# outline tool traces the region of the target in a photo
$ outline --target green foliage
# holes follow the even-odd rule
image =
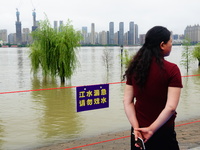
[[[80,32],[79,31],[75,31],[72,25],[70,25],[70,21],[68,21],[66,25],[61,26],[60,31],[61,32],[58,32],[52,28],[48,19],[44,19],[46,20],[40,22],[39,28],[35,30],[32,34],[33,42],[30,48],[30,54],[29,56],[31,60],[32,68],[33,73],[37,73],[41,66],[41,68],[44,76],[50,75],[54,77],[58,75],[61,79],[62,84],[63,83],[65,82],[65,78],[67,79],[71,78],[72,75],[77,65],[77,59],[76,55],[75,50],[79,45],[80,47],[79,41],[80,41],[82,37]]]
[[[122,62],[125,66],[127,68],[129,64],[133,57],[133,55],[129,55],[129,51],[125,49],[123,52],[124,53],[121,59],[122,59]]]
[[[184,50],[182,52],[182,56],[181,65],[183,65],[187,71],[187,73],[188,73],[191,61],[192,61],[192,57],[191,44],[191,40],[187,38],[185,38],[183,42]]]
[[[199,68],[200,66],[200,43],[198,43],[194,48],[192,52],[193,57],[197,59],[199,63],[198,64]]]
[[[101,47],[110,46],[108,47],[116,46],[120,46],[117,44],[83,44],[80,46],[85,47],[83,46],[89,47],[87,46],[93,47],[97,47],[97,46]]]

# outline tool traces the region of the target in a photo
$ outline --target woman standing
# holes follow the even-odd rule
[[[124,75],[127,79],[124,95],[124,104],[125,112],[130,123],[132,127],[132,133],[134,133],[135,137],[131,136],[131,150],[135,150],[140,149],[138,145],[134,143],[139,137],[143,139],[145,143],[146,150],[179,150],[178,143],[176,139],[176,134],[174,130],[174,122],[176,115],[176,110],[179,100],[182,84],[180,72],[179,68],[176,65],[165,60],[164,57],[169,55],[171,51],[172,43],[171,34],[169,30],[164,27],[160,26],[155,26],[148,31],[145,38],[145,42],[134,57]]]

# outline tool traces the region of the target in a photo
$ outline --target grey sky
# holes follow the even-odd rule
[[[9,33],[15,33],[16,8],[18,8],[20,15],[20,20],[22,23],[22,28],[31,28],[33,23],[32,14],[32,10],[36,8],[36,20],[43,20],[46,14],[53,25],[53,20],[63,20],[65,23],[68,19],[72,20],[72,23],[77,30],[81,29],[82,26],[87,26],[90,33],[91,23],[95,23],[95,30],[98,32],[103,30],[107,31],[108,29],[109,22],[113,21],[115,25],[115,33],[118,29],[119,22],[124,22],[125,32],[128,30],[129,22],[132,21],[139,26],[139,34],[146,33],[147,30],[156,25],[161,25],[166,27],[174,33],[183,34],[184,30],[187,25],[191,25],[200,24],[199,13],[200,15],[200,0],[190,0],[192,1],[184,0],[119,0],[63,0],[5,0],[0,2],[0,29],[7,29]]]

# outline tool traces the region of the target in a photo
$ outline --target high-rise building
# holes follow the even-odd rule
[[[63,21],[61,19],[59,22],[59,31],[61,31],[61,27],[63,26]]]
[[[88,34],[87,27],[85,25],[83,28],[82,26],[82,31],[83,41],[82,39],[81,44],[88,44],[89,43],[88,38]]]
[[[54,30],[57,31],[58,29],[58,22],[56,21],[54,21]]]
[[[140,45],[143,45],[145,42],[145,38],[146,34],[140,34],[140,39],[139,37],[140,41]]]
[[[135,39],[134,32],[134,22],[130,22],[129,25],[128,39],[128,45],[134,45],[135,44],[135,40],[134,37]]]
[[[11,44],[16,44],[16,33],[10,33],[8,36],[8,43]]]
[[[186,38],[190,39],[192,43],[199,43],[200,41],[200,26],[199,25],[195,25],[193,26],[187,26],[185,30],[184,29],[184,34],[185,38]]]
[[[179,35],[178,34],[175,34],[172,36],[172,40],[178,40],[179,39]]]
[[[95,34],[95,24],[93,22],[91,25],[91,29],[90,40],[90,44],[95,44],[95,39],[96,41]]]
[[[118,41],[119,35],[118,37],[119,31],[117,31],[116,33],[115,31],[114,38],[114,44],[117,44],[118,46],[118,43],[119,39]]]
[[[109,39],[109,44],[114,44],[114,22],[110,22],[109,25],[109,37],[108,35]]]
[[[139,36],[138,25],[137,24],[133,25],[135,26],[135,44],[138,45],[139,43],[139,39],[138,34]]]
[[[1,31],[0,29],[0,40],[4,41],[3,42],[3,43],[7,43],[7,30],[6,29],[2,29]]]
[[[38,26],[37,27],[36,14],[35,9],[34,9],[32,14],[33,18],[33,22],[32,31],[35,31],[36,30]]]
[[[31,41],[30,30],[29,28],[23,28],[22,39],[22,44],[26,44],[24,45],[29,44],[30,44]]]
[[[16,14],[17,19],[16,24],[16,41],[17,43],[15,44],[21,44],[22,40],[22,36],[21,27],[21,23],[19,18],[20,12],[19,14],[18,8]]]
[[[106,34],[107,34],[107,44],[109,44],[109,31],[108,30]],[[114,38],[113,38],[114,39]],[[114,41],[114,40],[113,40]],[[114,42],[113,42],[114,43]]]
[[[59,22],[60,27],[61,26],[63,25],[63,21],[61,19]]]
[[[124,43],[124,24],[125,23],[121,22],[119,24],[119,32],[118,37],[119,35],[118,39],[118,43],[119,45],[123,45]]]
[[[127,31],[124,35],[124,45],[130,45],[128,43],[129,35],[129,31]]]
[[[99,33],[99,44],[101,44],[106,45],[107,43],[107,32],[105,31],[103,31]]]

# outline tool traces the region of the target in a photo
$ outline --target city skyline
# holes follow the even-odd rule
[[[18,10],[19,11],[18,14],[19,16],[15,18],[15,20],[13,22],[13,26],[15,31],[13,32],[9,32],[9,30],[5,28],[0,28],[0,30],[2,30],[6,29],[9,36],[9,34],[17,33],[16,32],[16,22],[21,23],[21,29],[28,28],[32,31],[36,29],[37,25],[36,27],[36,21],[42,21],[40,20],[36,20],[37,16],[37,13],[34,9],[32,12],[32,17],[31,14],[29,19],[31,23],[29,27],[25,27],[24,28],[23,23],[20,18],[21,13],[17,8],[15,13],[16,15]],[[99,31],[94,30],[98,33],[99,32],[105,31],[109,31],[110,28],[109,23],[113,22],[114,23],[117,24],[115,25],[114,28],[114,32],[119,29],[120,29],[120,22],[122,22],[122,21],[116,22],[119,23],[118,24],[115,22],[111,21],[109,22],[108,22],[103,26],[107,26],[106,29],[98,30]],[[130,21],[125,23],[123,21],[124,24],[124,30],[125,28],[124,32],[126,32],[130,30],[130,23],[135,21],[131,20]],[[55,25],[55,21],[58,21],[63,23],[67,23],[67,21],[65,22],[61,19],[59,20],[55,20],[51,21],[49,20],[51,25],[52,25],[53,28]],[[189,24],[183,29],[182,33],[179,34],[180,35],[184,34],[184,30],[185,30],[187,26],[199,25],[198,23],[196,24]],[[80,28],[74,28],[77,30],[81,31],[84,26],[80,26]],[[90,30],[93,28],[90,28],[92,23],[91,22],[89,26],[85,26]],[[98,25],[95,23],[94,23],[96,28],[98,29]],[[144,33],[140,33],[140,30],[138,34],[138,35],[142,34],[146,34]],[[171,30],[174,34],[178,34],[178,33],[175,32]],[[72,21],[72,24],[74,27],[73,23]]]
[[[133,22],[135,21],[130,21],[129,24],[129,29],[126,33],[124,26],[124,22],[119,22],[119,26],[118,30],[115,30],[115,26],[114,22],[109,22],[109,30],[104,30],[100,32],[96,32],[95,29],[95,23],[91,23],[91,32],[88,32],[87,27],[83,26],[81,31],[81,29],[79,29],[82,33],[84,40],[81,41],[82,44],[93,44],[91,45],[98,44],[104,44],[102,45],[108,44],[115,45],[113,44],[122,45],[134,45],[143,44],[144,42],[144,34],[139,34],[138,25]],[[16,22],[15,20],[16,32],[14,33],[7,33],[7,29],[0,29],[1,37],[1,44],[2,42],[2,37],[3,39],[3,43],[15,44],[19,45],[24,44],[30,44],[31,40],[31,38],[29,34],[31,29],[27,28],[23,28],[21,24],[20,17],[20,13],[17,8],[16,10]],[[187,31],[187,36],[191,36],[191,38],[196,39],[192,41],[195,43],[199,41],[199,34],[200,30],[199,29],[199,25],[195,25],[192,28],[190,24],[191,29],[190,27],[188,31],[188,26],[187,26],[184,31],[184,35]],[[31,32],[37,29],[39,24],[37,23],[40,22],[36,20],[36,13],[34,8],[32,15],[33,19],[33,24]],[[59,32],[60,30],[60,26],[64,24],[62,20],[60,20],[59,22],[59,26],[58,28],[58,21],[54,21],[53,24],[51,23],[52,28]],[[197,37],[192,37],[192,35],[194,35]],[[171,31],[173,36],[173,31]],[[197,32],[198,33],[193,33],[193,32]],[[180,36],[183,37],[183,34]],[[178,39],[179,41],[179,37],[178,35]]]
[[[93,21],[96,25],[96,31],[109,30],[109,26],[107,24],[111,21],[117,24],[120,22],[124,22],[125,26],[124,27],[127,32],[129,27],[128,24],[130,20],[138,23],[139,27],[139,34],[144,34],[152,27],[156,25],[161,25],[167,27],[171,31],[177,34],[183,34],[184,30],[187,25],[192,25],[199,24],[199,20],[197,16],[200,12],[199,5],[200,5],[200,1],[196,0],[189,2],[187,0],[177,1],[168,0],[167,2],[160,0],[154,0],[148,1],[142,0],[138,1],[126,0],[122,1],[118,0],[104,1],[95,1],[95,3],[90,0],[82,1],[76,0],[68,2],[63,0],[51,1],[47,2],[43,0],[7,0],[1,2],[0,9],[1,18],[0,29],[7,29],[9,33],[15,33],[15,23],[16,19],[15,16],[16,8],[18,8],[21,14],[20,19],[22,23],[22,28],[31,28],[32,24],[32,14],[33,10],[36,10],[37,16],[37,20],[44,20],[46,15],[49,19],[51,23],[55,20],[63,20],[63,22],[67,22],[68,19],[72,20],[72,24],[73,24],[75,28],[80,30],[82,26],[88,26],[88,28]],[[118,26],[115,27],[118,29]]]
[[[113,45],[115,44],[124,45],[124,44],[128,45],[132,45],[137,44],[139,43],[138,26],[136,23],[135,25],[133,21],[129,21],[129,30],[127,31],[124,30],[124,22],[120,22],[119,25],[119,29],[115,29],[116,24],[113,22],[109,22],[109,30],[107,31],[105,30],[98,32],[95,31],[95,23],[91,23],[91,29],[89,33],[88,27],[82,27],[82,30],[80,30],[82,33],[84,40],[84,41],[81,42],[84,44],[109,44]],[[20,20],[20,13],[17,9],[16,14],[16,19],[15,23],[16,31],[15,33],[7,33],[7,29],[0,29],[0,31],[5,32],[3,33],[4,35],[3,42],[6,43],[12,44],[16,44],[20,45],[22,42],[22,44],[26,44],[30,43],[31,38],[29,34],[29,33],[33,31],[38,27],[36,23],[36,13],[34,10],[33,15],[33,23],[32,30],[29,29],[31,28],[24,28],[20,25],[22,24]],[[54,21],[52,26],[55,30],[60,31],[59,29],[63,22],[64,21],[60,20],[58,25],[58,21]],[[87,41],[84,39],[88,38]],[[7,36],[7,37],[4,36],[8,35]]]
[[[9,34],[17,33],[17,28],[21,28],[21,30],[27,28],[28,28],[32,31],[34,31],[37,27],[36,22],[37,22],[41,21],[36,19],[37,13],[35,10],[32,12],[32,16],[31,17],[33,18],[28,18],[32,21],[32,25],[28,27],[25,27],[22,25],[23,23],[20,18],[21,17],[21,13],[17,8],[15,14],[16,17],[14,21],[12,21],[16,23],[15,24],[13,23],[14,28],[15,26],[15,31],[13,32],[8,32],[10,31],[6,28],[0,28],[0,30],[2,30],[6,29],[9,36]],[[107,25],[107,29],[103,29],[98,31],[95,30],[95,32],[109,31],[110,29],[110,23],[113,23],[112,27],[113,32],[119,31],[117,30],[120,29],[120,23],[123,23],[123,29],[124,31],[122,32],[126,32],[130,30],[130,23],[132,23],[133,21],[133,25],[134,23],[133,19],[131,22],[131,19],[127,24],[121,21],[119,23],[119,27],[118,24],[116,22],[111,22],[113,21],[108,22]],[[51,22],[50,23],[53,28],[58,25],[57,22],[59,21],[61,25],[62,23],[63,25],[63,20],[54,20],[55,21]],[[92,26],[90,29],[90,26],[86,26],[87,28],[91,30],[92,33]],[[89,23],[91,24],[95,24],[95,28],[96,27],[98,27],[98,25],[96,25],[96,23]],[[76,29],[76,30],[80,30],[81,32],[83,25],[80,29]],[[114,23],[115,23],[115,27],[114,24]],[[18,23],[18,27],[17,25]],[[124,30],[125,29],[127,30]]]
[[[88,32],[88,27],[82,27],[82,30],[83,40],[80,41],[81,44],[86,45],[90,44],[94,45],[96,44],[107,45],[140,45],[144,43],[145,34],[142,34],[138,35],[138,25],[131,21],[129,24],[129,31],[125,32],[124,31],[124,23],[122,22],[119,23],[119,30],[115,32],[114,31],[114,22],[110,22],[109,25],[109,31],[95,32],[95,23],[91,23],[91,32]],[[16,14],[17,18],[16,25],[16,33],[12,33],[8,35],[7,34],[7,30],[5,29],[0,29],[0,42],[1,46],[4,43],[22,45],[30,44],[31,42],[30,29],[28,28],[23,28],[21,32],[21,23],[19,19],[19,13],[17,10]],[[196,25],[192,26],[190,25],[186,27],[186,28],[183,35],[173,34],[172,32],[172,37],[174,45],[175,44],[181,44],[183,41],[184,37],[190,38],[191,42],[191,43],[195,44],[200,42],[200,25]],[[63,25],[63,21],[59,21],[59,28],[58,25],[58,21],[54,21],[54,25],[52,28],[58,32],[60,32],[60,26]],[[32,31],[33,31],[37,28],[36,24],[35,15],[33,15],[33,22]]]
[[[138,27],[136,23],[135,26],[133,21],[132,21],[130,22],[129,23],[129,29],[126,33],[124,30],[124,22],[120,22],[119,25],[119,29],[115,31],[115,29],[114,22],[110,22],[109,25],[109,31],[104,30],[98,33],[95,30],[95,23],[91,23],[91,32],[87,34],[87,27],[82,27],[82,31],[80,30],[82,32],[84,40],[80,42],[83,44],[109,44],[113,45],[115,44],[122,45],[126,44],[127,45],[132,45],[139,44],[138,33]],[[20,18],[20,13],[17,8],[16,11],[16,22],[15,20],[16,32],[14,33],[7,33],[7,29],[0,29],[1,33],[1,38],[0,40],[3,40],[3,43],[15,44],[19,45],[24,44],[28,44],[31,42],[31,38],[29,34],[31,29],[27,28],[23,28],[22,25]],[[40,22],[36,20],[36,13],[34,8],[32,15],[33,19],[33,24],[31,32],[37,29],[38,27],[38,22]],[[53,21],[53,26],[51,25],[56,31],[60,31],[58,25],[58,21]],[[63,21],[61,19],[59,22],[59,26],[63,25]]]

